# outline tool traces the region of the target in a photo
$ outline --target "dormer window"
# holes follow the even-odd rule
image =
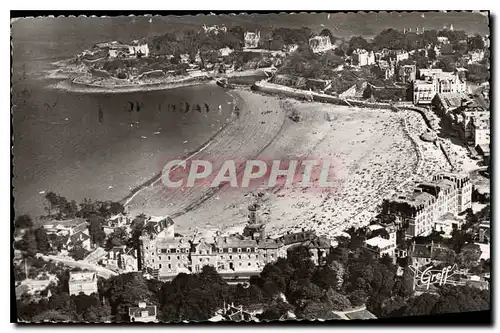
[[[241,253],[241,248],[237,248],[237,252],[240,253]]]
[[[228,248],[228,252],[231,253],[232,253],[232,248]]]
[[[246,249],[247,252],[251,252],[251,249],[249,248]]]

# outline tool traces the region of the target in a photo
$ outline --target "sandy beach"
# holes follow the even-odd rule
[[[194,209],[179,216],[175,220],[180,231],[187,233],[196,227],[200,229],[214,229],[219,228],[234,232],[242,229],[247,219],[247,208],[249,204],[257,202],[262,206],[259,212],[260,218],[267,223],[267,229],[270,235],[276,235],[294,229],[314,229],[320,234],[333,236],[351,225],[369,222],[370,217],[374,215],[377,205],[395,188],[410,177],[417,167],[417,156],[414,146],[403,130],[402,115],[388,110],[377,110],[318,103],[302,102],[284,98],[280,104],[286,108],[293,107],[299,112],[301,120],[296,123],[286,118],[282,131],[275,138],[258,156],[263,159],[297,159],[308,157],[330,159],[334,166],[334,182],[338,185],[331,189],[299,188],[263,189],[237,193],[223,189]],[[248,93],[239,92],[244,98],[248,98]]]
[[[241,111],[240,118],[234,115],[229,124],[200,152],[196,155],[197,159],[212,161],[214,169],[219,168],[225,160],[245,161],[257,157],[274,139],[281,129],[285,119],[285,113],[280,111],[280,100],[275,98],[253,94],[249,91],[239,90],[227,92],[234,97],[234,103]],[[207,184],[190,188],[168,188],[160,181],[140,191],[128,205],[129,211],[133,214],[143,213],[155,215],[169,215],[176,216],[189,211],[197,207],[213,195],[213,189]],[[233,193],[238,198],[242,193]]]

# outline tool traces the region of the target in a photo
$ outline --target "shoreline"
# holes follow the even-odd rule
[[[271,114],[263,112],[269,108],[278,107],[278,101],[268,97],[263,99],[259,96],[248,97],[251,92],[241,89],[237,89],[233,96],[233,91],[227,92],[237,100],[237,104],[241,111],[240,117],[233,117],[233,121],[228,123],[212,140],[208,146],[202,146],[203,150],[200,157],[221,162],[228,159],[246,159],[250,156],[256,156],[265,149],[276,136],[283,124],[285,117],[284,113],[277,110]],[[219,189],[201,187],[182,189],[166,189],[158,184],[154,186],[147,186],[129,202],[127,207],[132,214],[143,212],[152,215],[166,215],[178,217],[195,210],[206,201],[211,199]]]
[[[126,207],[134,198],[138,194],[146,188],[154,186],[162,177],[163,171],[161,171],[137,187],[131,190],[131,193],[130,193],[119,201]],[[203,144],[199,147],[186,154],[185,157],[182,157],[184,162],[190,159],[195,156],[209,146],[212,141],[222,132],[223,132],[225,128],[235,120],[232,112],[231,117],[232,119],[219,128],[216,133],[215,133]]]
[[[59,69],[50,71],[47,77],[51,78],[66,79],[66,84],[56,85],[58,88],[73,92],[106,93],[125,93],[147,91],[156,91],[165,90],[210,83],[220,78],[233,79],[231,78],[239,79],[261,75],[272,68],[261,68],[236,71],[226,74],[219,74],[198,70],[194,73],[184,75],[178,78],[167,77],[158,79],[157,82],[143,82],[120,84],[116,84],[108,83],[98,84],[90,82],[81,82],[88,78],[88,73],[84,72],[80,66],[73,70],[66,63],[68,60],[51,63]]]
[[[152,91],[167,90],[190,86],[205,84],[213,82],[213,78],[207,75],[202,75],[198,76],[186,77],[178,80],[173,80],[166,82],[142,83],[122,85],[111,85],[95,84],[82,82],[78,82],[78,77],[71,80],[66,88],[67,91],[78,92],[103,93],[126,93],[148,91]]]

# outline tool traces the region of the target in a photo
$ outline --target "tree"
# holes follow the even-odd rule
[[[452,72],[454,71],[456,67],[455,62],[452,57],[442,57],[438,62],[436,65],[436,68],[440,68],[445,72]]]
[[[347,296],[349,300],[353,306],[359,306],[365,304],[367,297],[367,293],[364,291],[360,289],[357,289],[352,292]]]
[[[337,289],[339,280],[338,275],[337,277],[338,272],[329,266],[324,266],[317,269],[312,277],[312,282],[314,283],[323,289],[328,289],[331,287]]]
[[[25,229],[33,227],[33,222],[30,216],[26,214],[18,216],[15,220],[15,228],[18,229]]]
[[[316,268],[314,264],[311,259],[309,251],[306,247],[301,246],[297,246],[297,247],[289,249],[287,254],[288,258],[287,258],[292,267],[295,269],[295,274],[297,274],[301,277],[308,278],[312,276]]]
[[[129,321],[128,310],[130,307],[137,306],[138,303],[143,301],[149,304],[158,304],[156,296],[149,290],[146,282],[141,273],[133,272],[114,276],[107,280],[104,295],[109,302],[111,309],[111,313],[115,318],[117,322]]]
[[[47,254],[50,250],[50,246],[48,237],[46,232],[44,228],[37,228],[34,232],[35,237],[36,241],[37,247],[38,252],[45,254]]]
[[[76,246],[75,246],[69,251],[69,255],[75,260],[82,260],[86,257],[87,253],[87,252],[84,248],[79,245],[78,245]]]
[[[109,306],[103,305],[101,306],[92,306],[90,307],[84,312],[83,317],[86,322],[97,323],[107,322],[111,320],[111,310]]]
[[[93,215],[89,217],[88,222],[89,220],[89,234],[91,238],[92,243],[100,246],[103,245],[104,241],[106,237],[102,226],[105,219],[101,217],[94,214]]]
[[[79,216],[86,219],[87,218],[98,213],[98,209],[96,204],[92,200],[88,198],[84,198],[82,202],[80,204],[80,209],[78,213]]]
[[[293,305],[301,307],[307,302],[310,301],[318,302],[322,296],[323,292],[320,287],[319,287],[313,283],[311,283],[309,279],[303,279],[299,280],[294,280],[290,282],[289,290],[286,296],[289,302]]]
[[[334,53],[334,54],[338,56],[343,57],[345,56],[345,53],[343,49],[341,48],[337,48],[333,51]]]
[[[274,300],[264,309],[263,313],[259,315],[259,319],[267,321],[272,320],[278,320],[282,318],[288,311],[292,311],[293,310],[293,306],[292,306],[288,303],[281,301],[279,298]]]
[[[436,303],[438,299],[438,296],[429,293],[425,293],[416,297],[410,298],[403,312],[403,316],[411,316],[426,315],[430,314]]]
[[[330,30],[326,28],[324,28],[320,33],[319,35],[322,36],[327,36],[329,37],[332,44],[335,43],[335,42],[338,38],[334,36]]]
[[[322,301],[327,304],[332,310],[339,311],[343,311],[351,307],[351,303],[347,297],[337,292],[332,288],[330,288],[324,295],[322,298]]]
[[[22,251],[25,251],[28,256],[34,256],[37,252],[37,243],[35,235],[36,234],[32,231],[30,230],[24,234],[22,239],[18,242],[15,244],[16,248]]]
[[[387,48],[392,49],[400,49],[407,48],[406,43],[405,36],[402,32],[392,28],[384,30],[377,35],[374,39],[374,44],[377,49]]]
[[[169,322],[178,322],[184,320],[195,320],[197,321],[206,320],[212,316],[216,310],[222,307],[225,300],[229,301],[232,297],[230,294],[230,287],[218,275],[215,275],[213,269],[206,268],[200,274],[190,274],[180,273],[170,282],[165,283],[162,289],[160,300],[162,307],[162,320]]]
[[[75,307],[76,313],[83,315],[89,308],[94,307],[99,307],[100,303],[99,299],[96,294],[91,295],[87,295],[83,293],[81,293],[78,295],[71,296],[71,300],[73,303]]]
[[[441,248],[437,253],[433,259],[437,261],[441,261],[444,265],[451,265],[455,263],[456,261],[456,252],[451,249],[445,248]]]
[[[455,313],[475,311],[482,311],[489,310],[491,306],[490,301],[490,292],[487,290],[480,290],[465,286],[454,286],[446,285],[441,287],[439,291],[440,296],[429,313],[435,314],[442,313]]]
[[[482,252],[480,246],[476,244],[468,244],[464,246],[463,246],[458,256],[458,262],[460,266],[461,267],[465,267],[469,268],[474,265],[478,263]]]
[[[124,228],[115,228],[113,232],[109,235],[106,243],[106,247],[105,247],[108,251],[112,248],[118,246],[126,245],[128,241],[128,235]]]
[[[356,37],[352,37],[349,41],[349,45],[350,51],[347,53],[349,54],[353,53],[351,52],[357,49],[369,49],[369,43],[361,36],[354,36]]]
[[[46,322],[70,322],[74,320],[74,317],[70,315],[60,311],[52,310],[47,310],[33,317],[32,318],[31,322],[37,322],[35,323]]]
[[[436,53],[434,49],[435,48],[429,48],[427,51],[428,58],[431,60],[436,60]]]
[[[334,318],[331,308],[326,304],[321,302],[317,302],[311,301],[306,304],[298,313],[298,318],[302,319],[311,320],[316,320],[320,319],[327,320]]]
[[[47,204],[45,208],[45,209],[48,213],[50,217],[55,209],[56,212],[56,216],[59,215],[61,207],[65,206],[67,202],[66,198],[60,196],[54,192],[50,191],[46,193],[45,198],[47,200]]]

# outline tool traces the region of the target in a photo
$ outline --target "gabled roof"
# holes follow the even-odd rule
[[[90,237],[89,235],[85,233],[80,231],[80,232],[75,233],[69,237],[68,242],[68,243],[72,243],[75,244],[79,242],[83,242],[89,239],[90,239]]]

